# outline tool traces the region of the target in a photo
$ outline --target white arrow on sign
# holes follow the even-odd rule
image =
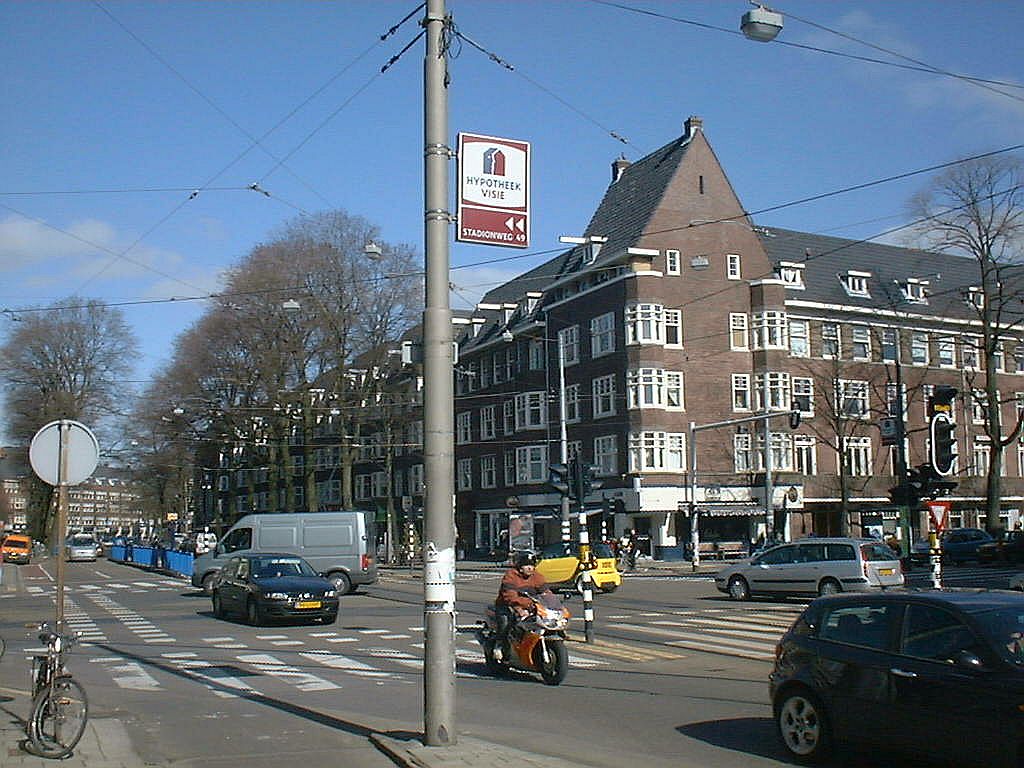
[[[511,217],[505,221],[505,225],[510,231],[514,231],[514,219],[515,218]]]

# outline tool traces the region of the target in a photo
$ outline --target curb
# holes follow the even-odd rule
[[[399,765],[409,768],[507,768],[510,764],[528,768],[585,768],[584,764],[569,761],[559,758],[528,752],[461,735],[455,745],[440,747],[424,746],[421,741],[410,739],[398,739],[378,733],[374,733],[369,736],[373,743]]]

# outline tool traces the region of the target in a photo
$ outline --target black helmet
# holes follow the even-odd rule
[[[536,566],[537,562],[537,557],[535,553],[527,550],[528,551],[520,551],[516,552],[513,559],[513,563],[516,568],[520,568],[527,565],[531,565]]]

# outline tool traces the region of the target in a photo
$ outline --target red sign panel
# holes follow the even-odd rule
[[[524,248],[529,246],[529,195],[530,147],[527,142],[472,134],[459,133],[459,180],[456,241]]]
[[[933,501],[927,503],[931,525],[934,530],[937,534],[941,533],[947,527],[949,520],[949,515],[952,506],[952,502],[946,501]]]

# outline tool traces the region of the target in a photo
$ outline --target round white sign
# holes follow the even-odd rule
[[[39,478],[48,484],[55,486],[62,484],[77,485],[92,475],[98,463],[99,455],[99,445],[95,436],[89,428],[78,422],[70,420],[58,420],[50,423],[41,428],[32,439],[29,452],[30,464]],[[62,441],[67,444],[67,457],[66,476],[61,477],[60,464]]]

